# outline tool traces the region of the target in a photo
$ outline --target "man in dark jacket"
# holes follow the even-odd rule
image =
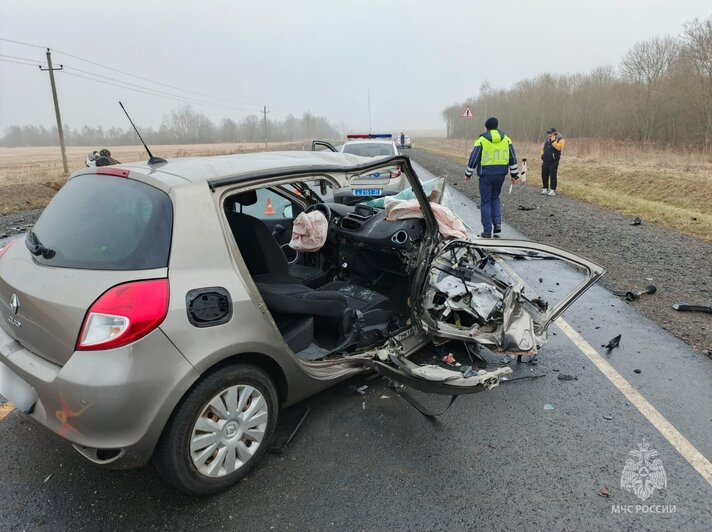
[[[500,194],[506,176],[509,171],[513,185],[518,179],[518,169],[516,155],[511,139],[503,132],[498,131],[498,118],[492,117],[485,122],[486,132],[481,134],[475,141],[465,174],[465,180],[469,181],[475,169],[479,179],[481,221],[483,226],[483,232],[480,236],[484,238],[491,238],[493,234],[501,233],[501,219],[502,221]]]
[[[556,196],[557,177],[559,162],[565,143],[565,141],[555,128],[550,128],[547,132],[547,138],[544,143],[541,151],[542,167],[542,177],[543,187],[541,193],[543,195]]]

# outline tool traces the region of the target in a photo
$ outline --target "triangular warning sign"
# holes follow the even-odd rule
[[[471,110],[469,106],[468,105],[462,115],[462,117],[466,118],[470,118],[473,117],[472,111]]]

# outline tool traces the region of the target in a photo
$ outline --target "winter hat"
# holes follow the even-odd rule
[[[557,130],[554,128],[549,128],[551,129],[547,130],[547,134],[557,133]]]
[[[485,125],[486,129],[489,130],[493,130],[498,128],[498,119],[495,117],[491,117],[486,120]]]

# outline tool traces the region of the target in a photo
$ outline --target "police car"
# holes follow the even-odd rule
[[[363,175],[354,175],[350,178],[349,187],[335,192],[335,202],[351,205],[369,199],[397,194],[409,186],[400,166],[393,166]],[[338,150],[332,145],[325,141],[313,141],[311,149],[316,150],[320,147],[347,154],[375,158],[384,158],[398,155],[398,150],[391,134],[349,134],[346,141]]]

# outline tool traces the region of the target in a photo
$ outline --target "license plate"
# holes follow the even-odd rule
[[[353,192],[355,196],[377,196],[382,194],[382,189],[354,189]]]
[[[0,362],[0,394],[13,404],[20,410],[26,413],[30,411],[37,400],[37,393],[30,385],[17,375],[10,369],[4,363]]]

